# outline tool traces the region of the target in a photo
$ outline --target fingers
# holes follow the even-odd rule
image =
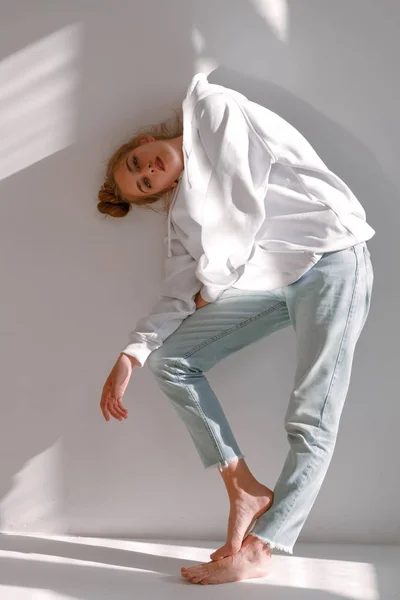
[[[122,405],[120,400],[113,398],[109,397],[105,408],[114,418],[120,421],[128,416],[128,412]]]
[[[118,415],[122,418],[126,418],[128,413],[128,411],[123,407],[121,399],[113,399],[113,398],[109,400],[114,404],[112,404],[113,408],[117,414]]]
[[[103,387],[102,395],[100,404],[101,410],[106,421],[110,421],[110,416],[108,411],[107,408],[109,391],[110,387],[109,385],[109,381],[107,378],[107,380]]]
[[[123,406],[122,402],[122,398],[116,398],[111,396],[111,387],[107,381],[103,389],[103,392],[100,404],[101,410],[104,417],[107,422],[110,420],[110,414],[116,419],[120,421],[128,417],[128,410]]]
[[[109,414],[107,410],[103,404],[103,403],[100,404],[101,410],[106,421],[109,421],[110,419],[110,418]]]

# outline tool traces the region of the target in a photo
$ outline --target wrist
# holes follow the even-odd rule
[[[140,366],[140,364],[138,360],[134,357],[128,354],[124,353],[121,353],[125,356],[127,356],[130,361],[133,367],[134,366]]]

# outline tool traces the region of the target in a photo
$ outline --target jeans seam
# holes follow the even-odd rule
[[[352,249],[354,253],[357,261],[355,281],[351,300],[344,331],[340,345],[333,373],[329,387],[322,409],[315,441],[312,446],[318,456],[323,449],[318,444],[320,436],[321,425],[326,405],[333,388],[333,384],[336,379],[338,365],[340,364],[339,359],[341,360],[343,356],[342,350],[344,346],[344,343],[347,338],[349,327],[349,323],[351,318],[354,313],[354,300],[359,280],[359,261],[357,253],[353,246]],[[280,531],[299,495],[304,486],[304,484],[307,479],[311,469],[315,462],[315,455],[310,457],[310,461],[307,466],[301,482],[298,487],[296,496],[293,499],[292,503],[287,509],[284,516],[282,516],[278,527],[275,531],[273,537],[275,537]]]
[[[368,306],[369,305],[371,301],[372,289],[369,288],[369,277],[371,265],[371,255],[365,243],[364,249],[364,253],[365,275],[366,284],[367,296],[366,294]],[[363,325],[364,328],[364,326],[368,315],[366,315]]]
[[[231,328],[221,332],[216,336],[209,338],[197,346],[194,347],[181,358],[178,358],[174,364],[174,368],[182,365],[182,361],[191,356],[200,349],[225,336],[268,313],[271,312],[281,306],[285,305],[285,301],[280,301],[279,303],[260,313],[251,317]],[[196,406],[203,421],[216,450],[220,457],[221,461],[225,462],[225,460],[217,439],[214,435],[214,433],[199,403],[190,390],[188,388],[188,392],[192,400]],[[181,385],[185,386],[180,376],[176,375]]]
[[[356,270],[355,279],[352,296],[348,313],[345,327],[334,368],[333,374],[331,380],[324,403],[323,404],[316,437],[316,441],[315,445],[317,446],[320,438],[321,425],[323,420],[325,409],[332,392],[334,384],[336,380],[338,367],[343,359],[344,352],[342,351],[348,338],[349,325],[355,310],[355,299],[359,281],[359,257],[356,251],[354,250],[356,261]]]
[[[186,387],[189,395],[196,406],[206,428],[217,452],[219,456],[221,461],[226,462],[222,451],[207,418],[204,413],[199,403],[186,384],[182,382],[181,377],[177,373],[176,369],[175,374],[179,382],[182,387]],[[173,366],[175,368],[182,364],[182,359],[178,358]]]
[[[287,509],[285,513],[281,518],[278,526],[270,537],[274,539],[280,531],[299,495],[304,486],[304,485],[308,478],[311,469],[314,464],[313,457],[311,457],[310,461],[307,466],[305,472],[301,481],[297,489],[297,493],[293,500],[291,504]],[[316,451],[320,448],[316,447]],[[277,483],[274,487],[276,488]]]
[[[272,307],[245,320],[240,323],[229,329],[224,330],[217,335],[209,338],[196,346],[186,353],[183,357],[185,359],[191,356],[196,352],[206,346],[224,337],[245,326],[249,323],[254,321],[267,314],[286,304],[285,300],[280,302]]]

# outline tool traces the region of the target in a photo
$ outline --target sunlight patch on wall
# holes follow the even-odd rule
[[[78,60],[80,52],[81,27],[78,23],[66,27],[30,45],[0,62],[0,180],[17,172],[72,144],[76,137],[76,102],[74,97],[78,82]]]
[[[36,532],[57,533],[65,531],[62,502],[62,482],[60,472],[62,461],[61,438],[55,444],[29,460],[13,478],[12,483],[12,488],[0,502],[0,519],[2,532],[14,532],[23,533]]]
[[[283,42],[288,42],[289,32],[289,9],[287,4],[287,0],[251,0],[255,10],[261,17],[267,21],[270,27],[278,39]]]

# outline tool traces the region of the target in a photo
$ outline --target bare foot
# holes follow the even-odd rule
[[[250,533],[245,539],[239,552],[233,556],[228,557],[218,561],[213,561],[195,566],[190,568],[181,568],[181,574],[192,583],[209,584],[218,584],[232,582],[247,579],[265,577],[271,572],[271,563],[272,549]]]
[[[269,509],[273,502],[274,492],[270,489],[255,480],[245,489],[235,490],[230,497],[230,513],[228,523],[227,539],[225,544],[209,556],[214,561],[233,555],[240,551],[243,540],[256,519]]]

